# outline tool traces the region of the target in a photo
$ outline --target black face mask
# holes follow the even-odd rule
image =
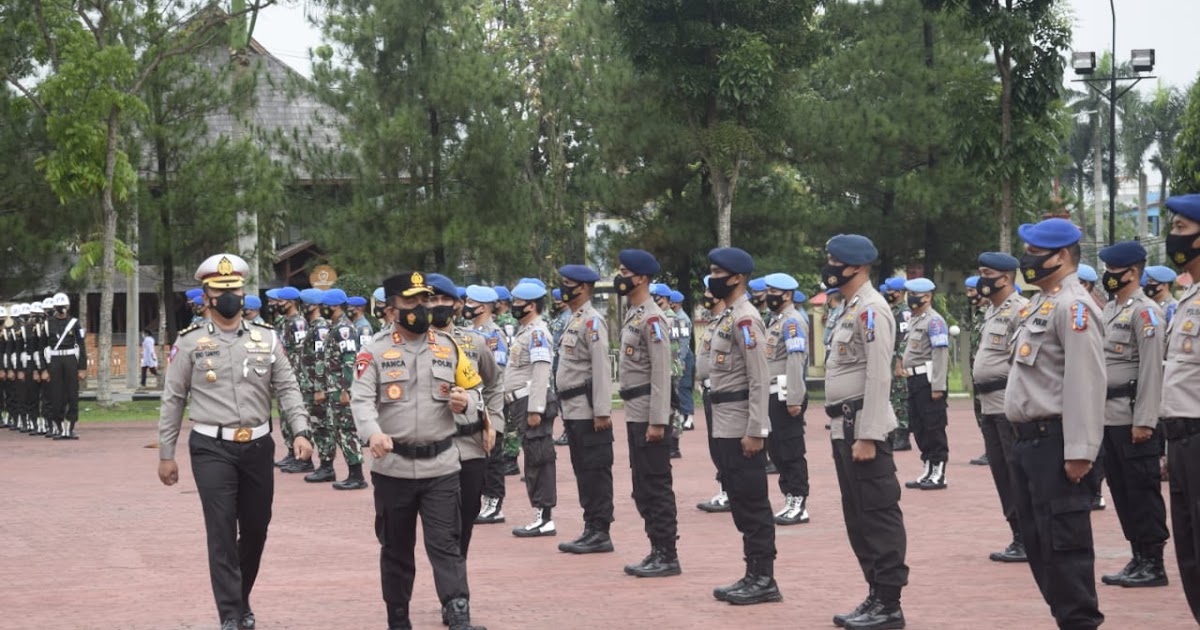
[[[702,299],[702,304],[704,309],[711,311],[715,308],[716,302],[715,298],[705,295]]]
[[[840,264],[826,264],[821,271],[822,280],[828,288],[836,288],[842,285],[848,279],[844,275],[848,265]]]
[[[763,295],[752,295],[750,300],[751,304],[757,308],[762,308],[766,303],[767,298],[765,294]]]
[[[237,295],[231,292],[224,292],[219,297],[210,300],[210,306],[225,319],[233,319],[243,308],[243,296]]]
[[[768,294],[765,299],[766,306],[770,311],[775,312],[779,311],[784,305],[784,295],[774,295]]]
[[[432,325],[437,328],[442,328],[448,325],[453,317],[454,313],[454,306],[440,305],[431,307],[429,310]]]
[[[1031,283],[1035,283],[1052,275],[1062,266],[1060,265],[1048,266],[1044,265],[1047,260],[1057,254],[1059,250],[1055,250],[1042,255],[1024,254],[1020,261],[1020,265],[1022,273],[1026,281]]]
[[[1121,279],[1128,275],[1128,269],[1119,273],[1115,273],[1108,271],[1104,272],[1102,278],[1103,288],[1110,294],[1115,294],[1130,284],[1132,280],[1126,279]]]
[[[560,284],[559,288],[560,290],[562,303],[565,304],[573,300],[577,295],[575,292],[579,289],[579,285],[572,286],[568,286],[564,284]]]
[[[967,300],[969,305],[973,307],[977,307],[981,305],[982,301],[982,297],[977,294],[974,296],[968,296]]]
[[[321,307],[319,311],[322,318],[327,319],[331,319],[333,314],[333,309],[330,307]]]
[[[925,304],[925,299],[919,296],[909,295],[907,298],[907,302],[910,308],[914,310],[919,308]]]
[[[276,313],[276,309],[275,305],[269,303],[265,305],[262,312],[263,316],[268,318],[273,317]]]
[[[1152,298],[1156,298],[1162,289],[1164,285],[1159,283],[1147,282],[1144,288],[1144,292],[1147,296]]]
[[[988,298],[992,295],[998,292],[1000,288],[997,284],[1001,277],[984,277],[980,276],[976,289],[981,298]]]
[[[1168,235],[1165,240],[1165,248],[1168,257],[1177,268],[1181,269],[1187,265],[1200,254],[1200,247],[1194,246],[1194,241],[1200,238],[1200,234],[1193,234],[1189,235]]]
[[[617,275],[614,279],[613,283],[618,295],[623,297],[628,295],[635,289],[632,277]]]
[[[526,317],[530,311],[533,305],[530,303],[526,303],[521,305],[516,305],[514,304],[511,311],[514,318],[520,321]]]
[[[735,285],[728,284],[728,280],[731,276],[719,277],[710,277],[709,290],[717,300],[725,300],[734,292]]]
[[[374,315],[376,319],[381,320],[385,320],[386,311],[386,307],[376,307],[374,310]]]
[[[890,304],[896,304],[899,300],[901,296],[897,293],[888,291],[884,294],[885,300]]]
[[[479,306],[474,306],[464,305],[462,312],[463,318],[467,320],[474,320],[479,314]]]
[[[59,307],[55,307],[55,312],[60,315],[65,314],[67,311],[67,307],[63,306],[57,306]]]
[[[413,333],[422,334],[428,331],[431,323],[431,316],[428,308],[423,304],[410,309],[403,309],[397,308],[398,323],[405,329]]]

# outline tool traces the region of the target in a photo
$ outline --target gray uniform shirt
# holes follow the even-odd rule
[[[770,423],[767,409],[770,383],[767,355],[764,345],[766,330],[758,310],[750,302],[747,295],[723,311],[710,325],[715,331],[709,343],[707,361],[712,387],[710,396],[730,392],[749,391],[749,399],[713,404],[713,438],[740,438],[744,437],[765,438],[770,434]]]
[[[1192,284],[1181,297],[1175,314],[1168,325],[1167,344],[1161,414],[1165,418],[1200,418],[1200,367],[1200,282]]]
[[[559,341],[558,352],[559,359],[556,377],[556,381],[560,396],[561,415],[564,419],[585,420],[611,415],[611,380],[608,356],[609,342],[607,325],[589,301],[573,314]],[[591,381],[591,396],[581,395],[561,400],[562,391],[582,386]]]
[[[895,320],[890,307],[876,289],[868,283],[862,286],[844,307],[833,328],[830,351],[826,364],[826,390],[827,404],[833,405],[859,398],[863,398],[863,409],[857,413],[855,422],[857,439],[881,441],[898,426],[890,397],[896,327]],[[831,439],[845,439],[842,417],[831,419]]]
[[[171,351],[161,401],[159,428],[160,459],[174,459],[184,410],[190,399],[189,416],[194,423],[218,426],[253,428],[270,422],[272,396],[278,396],[282,410],[295,432],[308,430],[308,417],[294,373],[275,331],[266,326],[242,322],[235,331],[225,332],[206,320],[199,325],[182,331]]]
[[[524,387],[529,387],[528,413],[545,413],[550,380],[553,352],[551,336],[546,323],[541,317],[535,317],[528,323],[520,327],[509,349],[508,362],[503,374],[504,390],[506,394],[514,392]]]
[[[1105,398],[1104,335],[1100,309],[1087,291],[1080,285],[1077,274],[1069,274],[1058,286],[1042,291],[1018,314],[1022,321],[1016,337],[1014,356],[1005,397],[1005,413],[1011,423],[1024,423],[1051,416],[1062,416],[1064,440],[1064,460],[1095,460],[1102,438]]]
[[[451,390],[455,385],[459,361],[470,361],[457,348],[452,338],[444,332],[431,331],[416,341],[407,341],[397,332],[377,338],[359,354],[356,367],[358,375],[351,389],[351,408],[360,440],[365,446],[373,434],[382,433],[390,436],[395,443],[426,444],[437,442],[457,434],[456,421],[449,405]],[[460,471],[460,455],[457,446],[453,445],[435,457],[423,459],[408,458],[393,451],[371,462],[372,472],[396,478],[419,479],[437,478]],[[473,418],[481,402],[479,388],[468,389],[468,405],[463,414]]]
[[[485,337],[476,330],[459,327],[455,327],[452,332],[455,342],[475,367],[482,380],[482,395],[491,428],[500,434],[504,433],[503,401],[504,397],[502,375],[489,348]],[[460,453],[462,461],[485,458],[487,454],[484,448],[484,433],[480,431],[469,435],[455,437]],[[478,421],[479,413],[470,415],[464,414],[456,414],[456,422],[463,425],[469,425]]]
[[[800,406],[806,394],[806,386],[804,375],[808,354],[808,331],[806,322],[794,306],[790,305],[773,316],[767,331],[767,341],[766,352],[769,373],[774,386],[779,387],[779,377],[784,376],[785,384],[780,391],[775,394],[789,406]]]
[[[1007,379],[1011,370],[1013,343],[1016,331],[1021,321],[1019,314],[1029,301],[1014,292],[998,306],[990,304],[985,312],[979,347],[973,361],[972,378],[977,385]],[[1004,415],[1005,388],[994,391],[978,394],[983,415]]]
[[[1125,386],[1131,381],[1136,381],[1136,398],[1132,407],[1127,396],[1107,400],[1105,410],[1105,426],[1124,426],[1133,425],[1153,428],[1157,426],[1162,398],[1162,364],[1165,347],[1165,324],[1163,316],[1157,305],[1138,288],[1130,298],[1121,303],[1114,300],[1108,302],[1103,311],[1105,326],[1105,356],[1108,387]]]
[[[622,391],[650,384],[650,394],[625,401],[626,422],[648,422],[655,425],[666,425],[670,421],[671,373],[672,358],[670,344],[670,334],[665,316],[651,298],[647,298],[642,304],[629,306],[621,331],[621,345],[619,365],[619,386]]]
[[[934,392],[943,392],[947,391],[947,377],[949,353],[949,337],[948,328],[943,317],[931,307],[919,315],[914,313],[909,323],[906,346],[903,357],[903,366],[909,369],[927,365],[928,371],[926,375]]]

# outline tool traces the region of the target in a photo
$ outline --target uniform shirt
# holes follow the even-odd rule
[[[358,354],[357,377],[351,389],[351,409],[360,440],[366,446],[373,434],[382,433],[391,437],[395,443],[421,445],[435,443],[457,434],[455,417],[449,405],[452,388],[457,384],[464,387],[473,381],[468,391],[468,404],[463,415],[474,417],[481,402],[479,388],[480,380],[469,360],[456,345],[450,335],[439,331],[431,331],[414,341],[406,341],[398,331],[377,338]],[[407,479],[431,479],[455,473],[461,469],[459,450],[455,444],[432,458],[410,458],[394,452],[372,459],[371,471],[386,476]]]
[[[671,358],[670,335],[664,315],[652,299],[648,298],[640,305],[630,305],[624,318],[620,336],[619,383],[621,391],[650,384],[650,394],[625,401],[626,422],[648,422],[653,425],[667,425],[669,421],[671,393]]]
[[[42,370],[42,364],[41,349],[39,341],[38,325],[34,320],[29,320],[17,328],[18,345],[17,343],[19,360],[18,369],[28,372]]]
[[[681,309],[671,311],[675,316],[675,322],[678,328],[678,335],[681,359],[685,361],[694,354],[693,345],[693,335],[694,327],[691,318]]]
[[[241,322],[235,331],[223,331],[206,320],[202,326],[187,329],[181,332],[170,352],[161,403],[159,430],[160,459],[174,459],[185,404],[192,422],[205,425],[253,428],[270,422],[272,397],[276,396],[294,432],[308,430],[308,418],[293,371],[275,331],[266,326]]]
[[[314,384],[314,391],[324,391],[327,397],[333,404],[340,405],[340,396],[342,392],[349,393],[355,374],[356,357],[360,349],[358,331],[344,314],[329,328],[323,344],[322,355],[317,359],[325,364],[319,375],[320,380]]]
[[[553,348],[550,333],[544,320],[535,316],[530,322],[521,326],[513,340],[503,378],[505,394],[510,394],[527,386],[529,391],[528,413],[545,413],[553,358]]]
[[[69,317],[62,319],[51,317],[44,325],[46,332],[44,351],[44,366],[48,364],[51,355],[55,349],[59,351],[66,351],[78,348],[78,363],[81,369],[86,369],[88,357],[87,353],[85,332],[80,322],[74,318]],[[157,360],[153,352],[153,338],[146,338],[150,341],[149,365],[157,367]]]
[[[750,302],[748,296],[744,296],[724,310],[710,326],[715,329],[709,345],[707,359],[712,395],[728,392],[749,391],[749,398],[745,400],[713,404],[713,438],[768,437],[770,430],[768,403],[770,381],[764,340],[767,336],[765,326],[757,309]]]
[[[474,328],[484,336],[488,347],[492,351],[496,364],[502,373],[508,363],[509,349],[508,339],[502,328],[494,320],[490,319],[481,325]]]
[[[832,328],[830,353],[826,363],[826,395],[828,404],[833,405],[861,398],[864,406],[857,413],[855,421],[855,439],[881,441],[897,427],[897,421],[890,399],[890,392],[893,369],[892,359],[896,332],[896,323],[888,304],[875,288],[865,282],[845,307]],[[830,419],[831,439],[845,439],[842,417]]]
[[[564,419],[583,420],[611,416],[611,380],[608,353],[609,349],[608,332],[606,323],[589,301],[573,314],[566,327],[558,344],[558,363],[555,377],[560,395],[561,414]],[[561,398],[561,392],[582,386],[591,382],[590,403],[588,395],[580,395],[567,399]]]
[[[768,372],[774,384],[778,384],[779,377],[784,376],[786,396],[779,397],[789,406],[801,406],[806,394],[805,372],[808,348],[808,331],[805,323],[793,305],[788,305],[772,318],[772,322],[767,329],[766,355],[768,363]]]
[[[462,327],[454,327],[452,333],[453,339],[465,356],[469,359],[482,380],[482,396],[489,420],[490,428],[502,434],[505,428],[503,412],[504,396],[502,374],[484,336],[476,330]],[[484,435],[482,430],[469,435],[456,435],[455,440],[462,461],[486,458],[487,453],[484,449]],[[454,420],[461,425],[470,425],[480,420],[480,413],[471,415],[457,414]]]
[[[360,347],[364,347],[369,344],[374,336],[374,331],[368,319],[364,316],[356,320],[353,324],[359,336],[359,343]]]
[[[1105,401],[1104,334],[1100,310],[1086,289],[1080,285],[1076,274],[1069,274],[1058,286],[1039,292],[1018,315],[1022,320],[1015,341],[1015,353],[1005,396],[1005,413],[1011,423],[1024,423],[1051,416],[1062,416],[1064,440],[1064,460],[1094,460],[1101,443]]]
[[[299,358],[300,365],[298,379],[301,390],[307,393],[312,393],[319,390],[323,384],[325,370],[324,351],[325,343],[329,330],[329,324],[323,317],[319,316],[308,322],[308,329],[300,347]]]
[[[518,323],[514,316],[509,311],[495,316],[494,322],[504,334],[506,345],[511,345],[514,338],[519,327]]]
[[[1162,370],[1165,340],[1163,316],[1156,303],[1145,295],[1140,288],[1122,303],[1113,299],[1103,309],[1107,387],[1124,386],[1136,380],[1136,397],[1132,409],[1128,396],[1106,400],[1105,426],[1126,426],[1133,425],[1153,428],[1157,426],[1162,396]]]
[[[1161,414],[1165,418],[1200,418],[1200,387],[1196,387],[1200,379],[1200,282],[1195,282],[1182,295],[1175,316],[1168,325],[1166,356]]]
[[[1177,311],[1180,302],[1168,291],[1168,296],[1162,301],[1158,303],[1165,317],[1166,323],[1169,324],[1173,319]],[[1186,293],[1185,295],[1185,302],[1186,300]]]
[[[291,316],[282,316],[283,323],[279,330],[279,335],[282,339],[283,347],[289,358],[298,368],[301,350],[307,333],[307,323],[303,315],[297,312]]]
[[[684,370],[683,360],[683,356],[681,348],[679,327],[676,316],[673,310],[663,311],[663,315],[666,319],[666,328],[670,340],[671,360],[671,378],[676,381],[681,378]]]
[[[907,336],[912,317],[912,313],[903,300],[899,300],[892,308],[893,317],[897,327],[897,332],[894,347],[894,359],[902,361],[907,345]]]
[[[1021,321],[1019,313],[1029,302],[1014,291],[998,307],[990,303],[982,317],[981,337],[979,348],[973,358],[972,377],[974,384],[988,383],[1007,379],[1011,370],[1013,343],[1016,331]],[[1005,388],[976,395],[980,401],[982,413],[988,415],[1004,415]]]
[[[712,313],[703,333],[698,341],[697,350],[697,359],[695,365],[695,378],[699,380],[703,388],[704,382],[710,378],[709,359],[711,352],[711,343],[716,330],[714,324],[723,311]]]
[[[949,339],[948,328],[944,319],[930,306],[926,311],[918,315],[914,315],[910,321],[906,347],[903,357],[903,367],[910,369],[926,365],[928,369],[927,377],[932,387],[932,391],[944,393],[947,389],[947,378],[949,351]]]

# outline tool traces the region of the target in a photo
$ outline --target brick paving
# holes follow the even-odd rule
[[[683,460],[676,460],[675,485],[679,510],[682,577],[642,581],[622,574],[622,564],[639,561],[648,548],[631,498],[624,436],[617,435],[615,554],[575,557],[557,552],[556,544],[582,529],[576,493],[565,449],[560,447],[558,537],[517,541],[508,531],[530,518],[518,477],[508,477],[508,524],[477,527],[469,569],[475,621],[495,630],[519,629],[602,628],[831,628],[830,615],[854,607],[866,590],[845,536],[827,436],[819,410],[810,411],[811,524],[778,529],[777,577],[786,601],[741,609],[711,599],[711,588],[741,576],[740,539],[728,515],[706,515],[692,506],[714,493],[713,474],[701,429],[684,435]],[[169,630],[217,627],[208,579],[201,512],[185,449],[180,452],[181,483],[168,489],[156,480],[153,422],[82,425],[82,441],[63,443],[0,431],[0,532],[0,628]],[[965,463],[983,451],[968,402],[955,401],[951,408],[949,489],[939,492],[905,491],[902,502],[909,534],[910,585],[903,594],[909,629],[1054,628],[1026,565],[999,565],[985,558],[1008,542],[987,469]],[[269,542],[253,603],[262,629],[385,628],[370,491],[343,493],[279,473]],[[1180,589],[1171,548],[1167,548],[1171,586],[1137,591],[1100,585],[1101,605],[1111,628],[1195,628]],[[1119,570],[1129,554],[1112,508],[1094,514],[1098,574]],[[420,547],[412,619],[416,629],[441,628],[431,574]],[[920,473],[916,452],[897,454],[902,481]],[[775,504],[780,497],[771,477]]]

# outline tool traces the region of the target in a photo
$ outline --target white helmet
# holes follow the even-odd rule
[[[70,305],[70,301],[67,295],[61,292],[54,294],[50,300],[54,307],[64,306],[65,307]]]
[[[41,310],[48,312],[53,310],[54,306],[52,298],[48,297],[41,301]]]
[[[28,304],[17,304],[12,307],[12,315],[17,317],[21,317],[29,315],[29,309]]]
[[[8,316],[8,311],[6,307],[2,306],[0,306],[0,318],[7,318]]]
[[[28,306],[28,315],[39,315],[42,309],[41,302],[37,301],[38,302],[31,302]]]

